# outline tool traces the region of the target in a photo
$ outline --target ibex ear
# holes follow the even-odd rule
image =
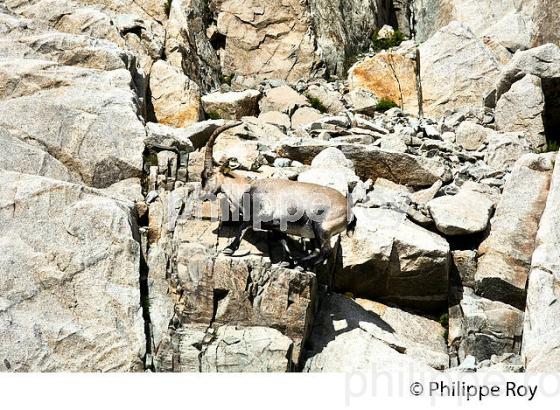
[[[235,158],[230,158],[227,160],[221,165],[220,170],[223,174],[227,175],[231,173],[233,170],[237,169],[240,165],[237,159]]]
[[[228,161],[229,166],[231,170],[235,170],[239,168],[241,164],[239,162],[237,158],[229,158]]]

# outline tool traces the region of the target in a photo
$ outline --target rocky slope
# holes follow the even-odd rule
[[[466,1],[350,1],[124,0],[4,0],[0,10],[0,371],[142,371],[209,372],[256,371],[346,371],[376,368],[428,371],[559,371],[560,331],[556,301],[560,282],[559,228],[560,172],[556,151],[560,80],[560,47],[551,27],[557,18],[550,2],[539,0],[518,7],[505,1],[500,7]],[[299,180],[332,187],[350,199],[357,220],[354,235],[336,238],[330,259],[312,272],[284,266],[279,242],[272,232],[251,232],[233,257],[220,253],[235,232],[235,224],[218,221],[216,204],[197,201],[206,142],[213,130],[231,119],[241,123],[220,136],[214,150],[215,161],[235,157],[245,177]],[[296,254],[306,253],[309,243],[292,237],[289,248]],[[410,38],[401,43],[388,23]]]

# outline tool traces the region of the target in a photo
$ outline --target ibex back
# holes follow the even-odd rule
[[[332,250],[330,241],[333,236],[341,233],[346,229],[352,229],[355,220],[348,206],[347,200],[339,191],[320,185],[281,179],[263,179],[251,180],[240,175],[232,170],[232,158],[221,164],[213,164],[213,147],[217,137],[226,130],[240,124],[232,123],[215,129],[206,146],[205,160],[202,178],[203,196],[214,195],[222,192],[228,200],[231,211],[241,215],[238,234],[223,252],[232,255],[239,247],[245,233],[251,228],[278,231],[288,234],[315,240],[316,245],[314,251],[298,262],[304,266],[322,263],[329,255]],[[286,251],[286,242],[282,241]]]

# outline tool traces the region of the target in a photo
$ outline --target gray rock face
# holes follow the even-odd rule
[[[497,206],[495,214],[491,221],[490,234],[480,246],[478,251],[480,256],[476,276],[476,285],[477,293],[486,298],[501,301],[522,309],[525,303],[525,290],[539,222],[544,209],[552,173],[554,154],[528,154],[520,159],[514,167]]]
[[[533,254],[527,289],[527,303],[523,333],[523,354],[527,371],[536,372],[557,372],[560,361],[558,350],[560,343],[560,331],[558,305],[558,286],[560,267],[559,240],[560,240],[558,214],[560,203],[560,163],[557,157],[549,195],[536,238],[536,246]]]
[[[0,237],[0,286],[2,290],[0,300],[0,354],[0,370],[21,371],[129,371],[143,369],[142,357],[146,346],[139,289],[140,269],[140,247],[137,228],[134,222],[132,204],[118,201],[105,196],[98,191],[47,178],[10,172],[0,171],[0,217],[3,227]]]
[[[126,51],[110,41],[90,37],[83,35],[78,35],[56,32],[49,32],[28,36],[18,36],[11,41],[5,40],[0,47],[5,52],[21,58],[46,58],[63,65],[75,66],[105,70],[113,70],[121,68],[134,70],[135,57],[132,53]]]
[[[552,34],[558,14],[548,0],[531,0],[516,8],[511,3],[463,0],[417,1],[413,21],[409,0],[328,1],[152,0],[5,0],[0,7],[0,267],[0,371],[160,371],[219,372],[369,370],[374,366],[389,370],[441,370],[461,364],[458,370],[499,371],[554,370],[559,366],[556,300],[558,177],[551,175],[555,154],[520,156],[543,147],[560,125],[560,48],[551,44],[522,52]],[[312,240],[288,238],[289,253],[284,253],[277,232],[249,232],[232,257],[221,252],[234,236],[238,224],[218,220],[219,204],[198,201],[205,146],[212,132],[228,119],[242,122],[215,140],[214,161],[235,156],[240,164],[237,174],[250,179],[274,178],[304,181],[330,186],[347,195],[357,217],[355,233],[334,238],[331,258],[311,272],[286,266],[312,252]],[[436,34],[420,48],[410,40],[388,51],[360,56],[346,78],[350,58],[370,45],[372,31],[385,38],[397,29],[406,32],[414,22],[419,38],[428,23]],[[448,353],[443,326],[417,312],[438,314],[449,306]],[[380,97],[390,97],[401,106],[381,113],[377,108]],[[423,86],[425,118],[417,118],[419,84]],[[521,332],[526,280],[528,284],[524,339]],[[490,236],[475,250],[485,228]],[[496,217],[488,224],[489,215],[498,202]],[[416,12],[429,3],[428,15]],[[204,115],[221,120],[201,121]]]
[[[289,0],[283,3],[273,2],[228,0],[222,1],[211,0],[210,5],[217,15],[217,31],[227,38],[221,57],[223,74],[233,74],[260,79],[268,78],[281,79],[291,82],[310,77],[320,59],[314,44],[314,37],[309,29],[311,24],[306,4],[295,0]]]
[[[10,139],[1,142],[18,157],[3,159],[5,168],[22,172],[35,172],[41,175],[57,177],[70,181],[78,181],[91,186],[102,188],[127,178],[140,176],[142,168],[142,152],[145,133],[139,113],[136,96],[131,86],[131,73],[124,69],[102,71],[85,68],[64,66],[43,60],[21,59],[4,59],[0,64],[0,98],[2,102],[0,109],[0,126]],[[30,164],[25,156],[30,153],[45,162],[45,166]]]
[[[492,167],[498,170],[510,170],[518,160],[524,155],[533,152],[530,143],[524,135],[520,133],[503,133],[493,132],[489,134],[488,141],[488,145],[485,156],[485,161]]]
[[[151,264],[150,274],[163,279],[168,284],[150,292],[151,296],[170,301],[174,309],[170,312],[163,311],[159,333],[161,337],[155,341],[155,361],[157,371],[278,371],[285,371],[300,360],[301,346],[309,331],[314,311],[316,278],[313,273],[287,269],[271,262],[280,256],[280,244],[268,240],[265,233],[250,233],[233,258],[218,254],[230,241],[236,231],[235,227],[222,226],[210,220],[210,209],[193,207],[196,192],[176,190],[170,195],[162,191],[160,197],[150,204],[150,221],[148,235],[151,244],[147,257]],[[271,363],[258,365],[258,352],[270,356]],[[173,217],[165,211],[172,208],[178,213]],[[206,215],[205,219],[191,219],[196,215]],[[166,326],[170,321],[174,324],[169,331]],[[239,346],[229,346],[236,340]]]
[[[522,132],[525,136],[533,149],[537,150],[543,148],[546,144],[544,121],[545,101],[545,97],[542,88],[541,78],[528,74],[520,80],[514,83],[507,93],[502,94],[497,103],[495,116],[497,130],[503,132]]]
[[[357,296],[384,300],[397,303],[402,306],[411,306],[429,310],[447,302],[447,289],[450,260],[448,243],[441,237],[407,220],[404,213],[386,209],[355,207],[354,211],[357,221],[355,232],[352,238],[342,237],[343,268],[335,276],[335,288],[342,292],[350,292]]]
[[[476,107],[482,105],[482,97],[488,93],[494,86],[499,77],[501,65],[493,54],[473,33],[468,27],[457,22],[453,22],[440,30],[424,43],[420,45],[421,67],[421,79],[422,83],[424,112],[430,116],[441,116],[445,110],[467,107]]]
[[[551,79],[560,78],[560,47],[554,44],[545,44],[545,45],[521,52],[515,54],[511,61],[504,67],[497,83],[497,99],[499,100],[502,94],[508,92],[512,85],[526,75],[531,74],[542,79],[551,80]]]
[[[165,50],[166,57],[169,64],[178,70],[183,72],[191,79],[197,83],[201,90],[208,92],[219,84],[220,61],[206,33],[205,24],[210,12],[203,0],[174,0],[169,3],[169,16],[166,23]]]
[[[14,12],[33,21],[33,27],[42,30],[51,29],[76,35],[83,35],[113,42],[121,48],[131,52],[135,55],[142,71],[148,73],[152,64],[161,54],[163,47],[165,31],[160,22],[165,14],[162,4],[145,4],[144,8],[131,1],[117,3],[105,2],[99,2],[95,8],[95,2],[78,3],[61,0],[18,1],[7,0],[6,5]],[[156,20],[158,15],[161,20]]]
[[[369,43],[374,32],[388,22],[391,10],[387,2],[376,0],[357,1],[353,0],[338,0],[334,1],[318,0],[309,3],[310,10],[319,48],[330,72],[340,76],[345,74],[348,59],[369,46]]]
[[[473,1],[469,0],[420,0],[414,2],[415,14],[417,21],[416,30],[419,41],[425,41],[434,34],[437,30],[455,20],[459,21],[470,27],[479,38],[488,37],[496,41],[505,47],[513,51],[530,47],[533,41],[533,34],[535,19],[535,11],[539,9],[538,0],[531,0],[520,2],[513,0],[505,0],[498,3],[488,0]]]
[[[362,299],[352,300],[338,294],[331,294],[324,298],[310,338],[310,351],[303,371],[313,372],[371,371],[372,368],[382,371],[398,370],[415,371],[426,371],[431,372],[433,368],[441,370],[448,367],[447,349],[443,337],[443,329],[440,324],[434,321],[374,302]]]
[[[277,330],[271,328],[259,327],[238,328],[231,326],[222,326],[217,331],[214,339],[206,348],[201,358],[201,371],[206,372],[286,372],[289,368],[289,359],[292,341]]]
[[[169,338],[164,341],[163,349],[156,358],[155,363],[158,370],[179,372],[285,372],[291,369],[291,351],[293,344],[290,339],[277,330],[271,328],[254,326],[248,327],[229,325],[221,326],[215,329],[198,324],[191,324],[171,332]]]

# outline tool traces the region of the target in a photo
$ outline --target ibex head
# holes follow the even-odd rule
[[[236,169],[239,165],[237,161],[233,158],[231,158],[226,161],[221,161],[221,164],[215,164],[213,158],[213,149],[215,141],[220,134],[225,131],[241,124],[238,122],[227,124],[216,129],[212,134],[206,145],[206,150],[205,154],[204,167],[201,175],[202,187],[202,191],[201,196],[215,195],[219,193],[224,182],[232,170]]]

